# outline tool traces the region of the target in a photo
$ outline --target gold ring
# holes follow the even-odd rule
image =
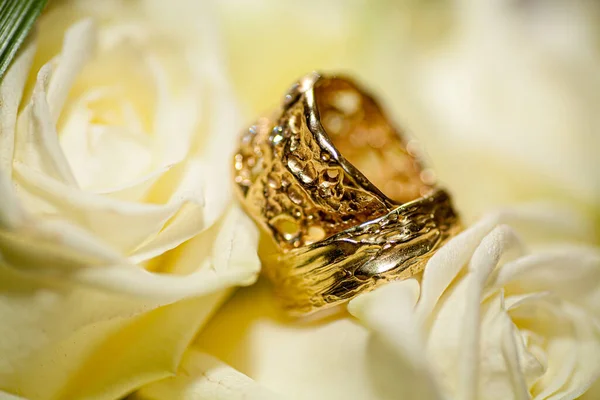
[[[326,77],[313,73],[301,78],[284,97],[282,108],[272,118],[261,118],[242,135],[238,152],[234,155],[234,178],[242,204],[253,219],[273,240],[279,251],[263,266],[285,307],[291,314],[302,315],[344,302],[387,281],[407,278],[421,272],[426,262],[445,241],[459,231],[460,225],[449,196],[444,190],[434,187],[429,171],[422,169],[415,155],[388,121],[376,101],[349,79],[338,77]]]

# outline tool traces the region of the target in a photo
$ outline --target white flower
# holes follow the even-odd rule
[[[161,13],[160,3],[76,2],[53,7],[40,21],[38,32],[21,51],[0,85],[0,338],[0,394],[34,399],[83,398],[110,399],[120,397],[148,382],[173,374],[189,341],[234,286],[253,283],[259,268],[256,250],[256,230],[243,213],[230,203],[229,158],[240,125],[228,84],[222,74],[215,33],[205,12],[196,29],[186,33],[195,40],[184,42],[181,32],[169,33],[159,21],[169,20],[169,12]]]
[[[553,246],[550,250],[529,253],[513,229],[506,225],[497,225],[503,220],[510,221],[511,214],[486,217],[451,241],[429,261],[421,283],[414,279],[393,283],[373,292],[357,298],[350,303],[349,309],[374,332],[371,345],[371,366],[383,398],[402,397],[402,394],[424,399],[574,399],[583,394],[600,375],[600,250],[589,248]],[[393,371],[409,370],[412,374],[398,374]],[[557,221],[549,215],[545,222]]]
[[[213,357],[192,348],[185,354],[180,367],[180,373],[176,376],[148,385],[133,395],[132,399],[161,400],[180,398],[191,399],[230,400],[273,400],[282,398],[251,379]]]

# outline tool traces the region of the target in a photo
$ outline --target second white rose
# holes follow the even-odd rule
[[[202,25],[203,38],[194,45],[164,31],[156,18],[156,4],[110,2],[99,4],[73,2],[51,9],[40,21],[38,33],[24,46],[0,86],[0,295],[0,395],[38,399],[81,398],[109,399],[121,397],[144,384],[173,374],[189,341],[234,286],[252,283],[257,274],[256,230],[240,210],[230,204],[228,159],[239,123],[227,81],[223,78],[210,24]]]

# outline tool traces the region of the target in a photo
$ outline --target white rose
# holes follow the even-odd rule
[[[421,283],[413,279],[394,283],[352,301],[348,309],[374,332],[369,355],[373,375],[383,398],[399,398],[440,399],[575,399],[585,392],[600,375],[600,253],[598,249],[555,246],[550,250],[529,253],[513,229],[497,222],[516,218],[507,213],[484,218],[438,251],[428,264]],[[564,230],[564,226],[547,226],[558,222],[549,214],[543,221],[537,221],[533,227]],[[407,370],[408,374],[397,373]]]
[[[189,341],[234,286],[253,283],[259,268],[256,250],[256,231],[245,215],[230,203],[229,158],[239,125],[228,83],[222,75],[216,33],[208,22],[186,33],[192,40],[184,41],[182,32],[169,33],[161,23],[171,18],[170,7],[163,10],[160,2],[73,2],[52,7],[39,23],[37,33],[23,48],[0,85],[0,355],[0,397],[18,396],[29,399],[119,398],[144,384],[173,374]]]

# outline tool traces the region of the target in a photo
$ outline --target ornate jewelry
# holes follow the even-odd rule
[[[242,135],[239,149],[234,158],[234,179],[240,199],[249,214],[273,240],[279,251],[264,259],[264,270],[273,282],[279,297],[290,313],[297,315],[308,313],[346,301],[387,281],[407,278],[421,272],[426,262],[442,244],[459,230],[459,222],[446,192],[433,186],[430,172],[421,168],[413,153],[390,124],[375,100],[349,79],[338,77],[324,77],[314,73],[299,80],[285,96],[281,111],[273,118],[261,118]]]

